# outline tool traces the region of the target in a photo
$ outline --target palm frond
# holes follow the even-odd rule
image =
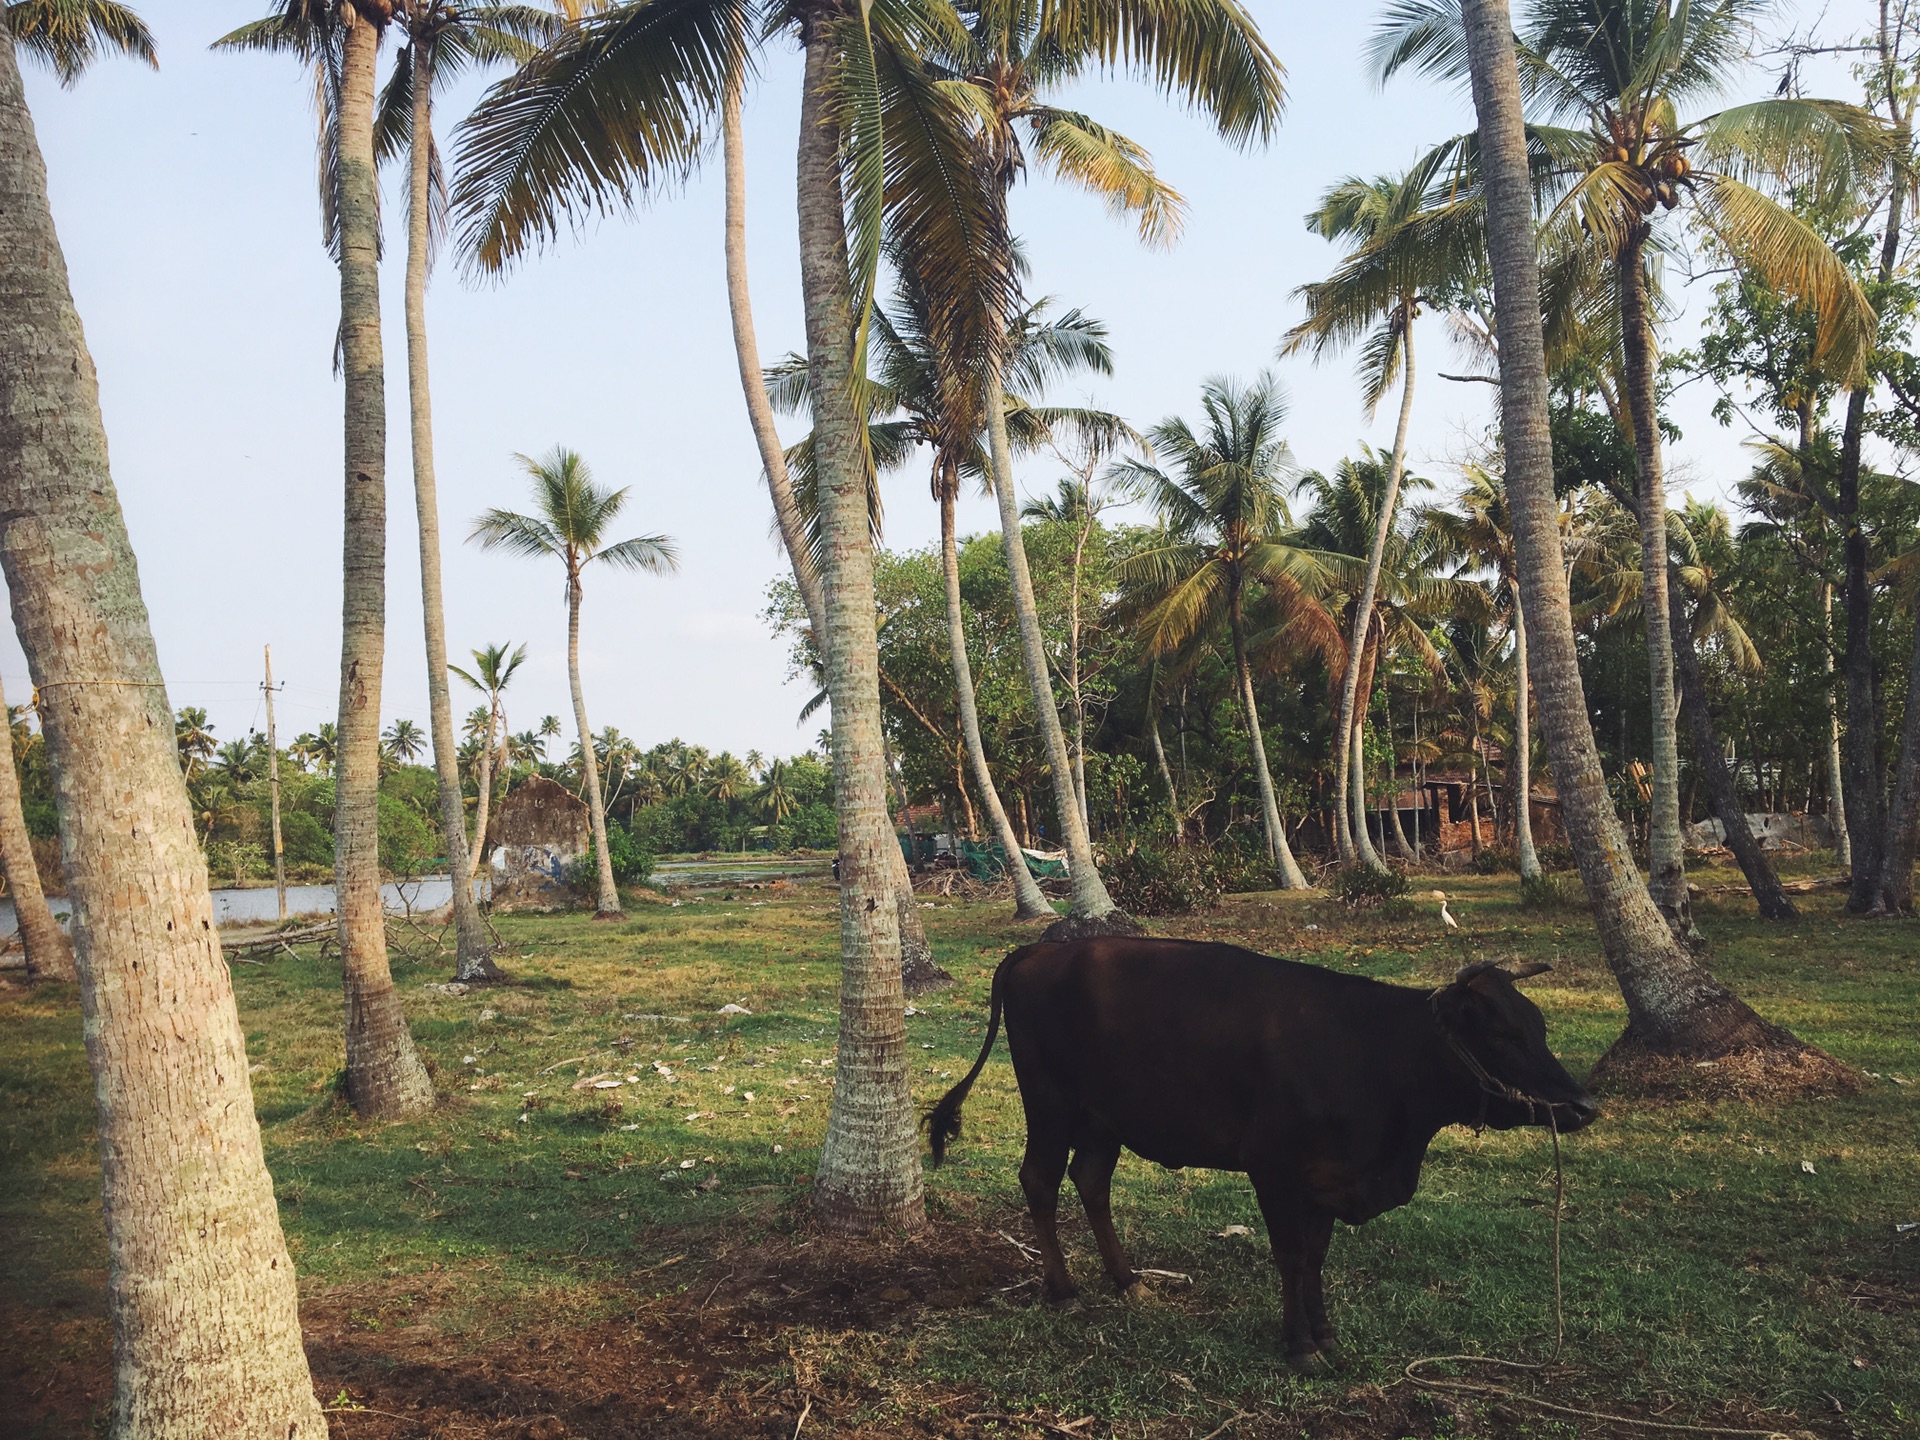
[[[1038,112],[1033,125],[1033,154],[1059,178],[1101,199],[1112,217],[1135,219],[1142,243],[1159,249],[1173,245],[1184,226],[1185,199],[1157,175],[1145,147],[1080,113],[1049,109]]]
[[[630,538],[598,550],[592,558],[615,567],[659,575],[675,573],[679,567],[678,547],[672,539],[664,535],[650,535]]]
[[[133,9],[114,0],[13,0],[4,7],[5,23],[19,51],[50,68],[63,88],[71,88],[104,52],[114,51],[145,63],[150,69],[159,70],[153,34]]]
[[[630,207],[641,197],[683,180],[699,159],[707,123],[719,107],[727,76],[747,69],[753,16],[747,0],[645,0],[562,29],[554,42],[489,91],[461,126],[453,206],[461,221],[462,248],[478,270],[494,271],[592,215]]]

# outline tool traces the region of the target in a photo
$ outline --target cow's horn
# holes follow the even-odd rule
[[[1456,975],[1454,984],[1466,984],[1481,975],[1499,968],[1495,962],[1489,961],[1478,961],[1470,964],[1462,968]]]
[[[1548,962],[1531,962],[1507,972],[1510,979],[1517,982],[1540,974],[1550,972],[1554,967]]]

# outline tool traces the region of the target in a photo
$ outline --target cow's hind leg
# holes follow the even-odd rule
[[[1255,1171],[1250,1174],[1268,1231],[1271,1248],[1281,1278],[1283,1307],[1283,1334],[1286,1364],[1300,1374],[1314,1374],[1329,1368],[1314,1337],[1309,1298],[1318,1275],[1310,1276],[1313,1255],[1312,1224],[1307,1206],[1291,1181],[1279,1175]]]
[[[1117,1138],[1102,1133],[1085,1138],[1075,1150],[1069,1173],[1081,1198],[1108,1274],[1118,1289],[1125,1293],[1138,1279],[1120,1246],[1112,1221],[1110,1194],[1111,1183],[1121,1148]]]
[[[1065,1133],[1035,1127],[1030,1114],[1026,1150],[1019,1177],[1032,1217],[1043,1265],[1046,1294],[1051,1301],[1064,1302],[1078,1294],[1068,1272],[1057,1232],[1058,1191],[1067,1167],[1069,1147]]]

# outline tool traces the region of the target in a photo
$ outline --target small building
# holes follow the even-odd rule
[[[534,775],[514,786],[502,799],[489,821],[487,840],[491,847],[490,868],[495,899],[506,904],[560,904],[568,900],[568,870],[588,854],[591,840],[590,808],[567,788],[544,776]]]

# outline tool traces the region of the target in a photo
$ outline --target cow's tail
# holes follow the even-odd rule
[[[937,1169],[943,1162],[947,1143],[961,1134],[961,1111],[971,1087],[985,1066],[996,1040],[1002,1017],[1004,980],[1009,969],[1036,947],[1026,946],[1015,950],[1002,961],[995,971],[991,988],[989,1023],[982,1048],[972,1068],[928,1113],[925,1120],[929,1133],[932,1164]]]

